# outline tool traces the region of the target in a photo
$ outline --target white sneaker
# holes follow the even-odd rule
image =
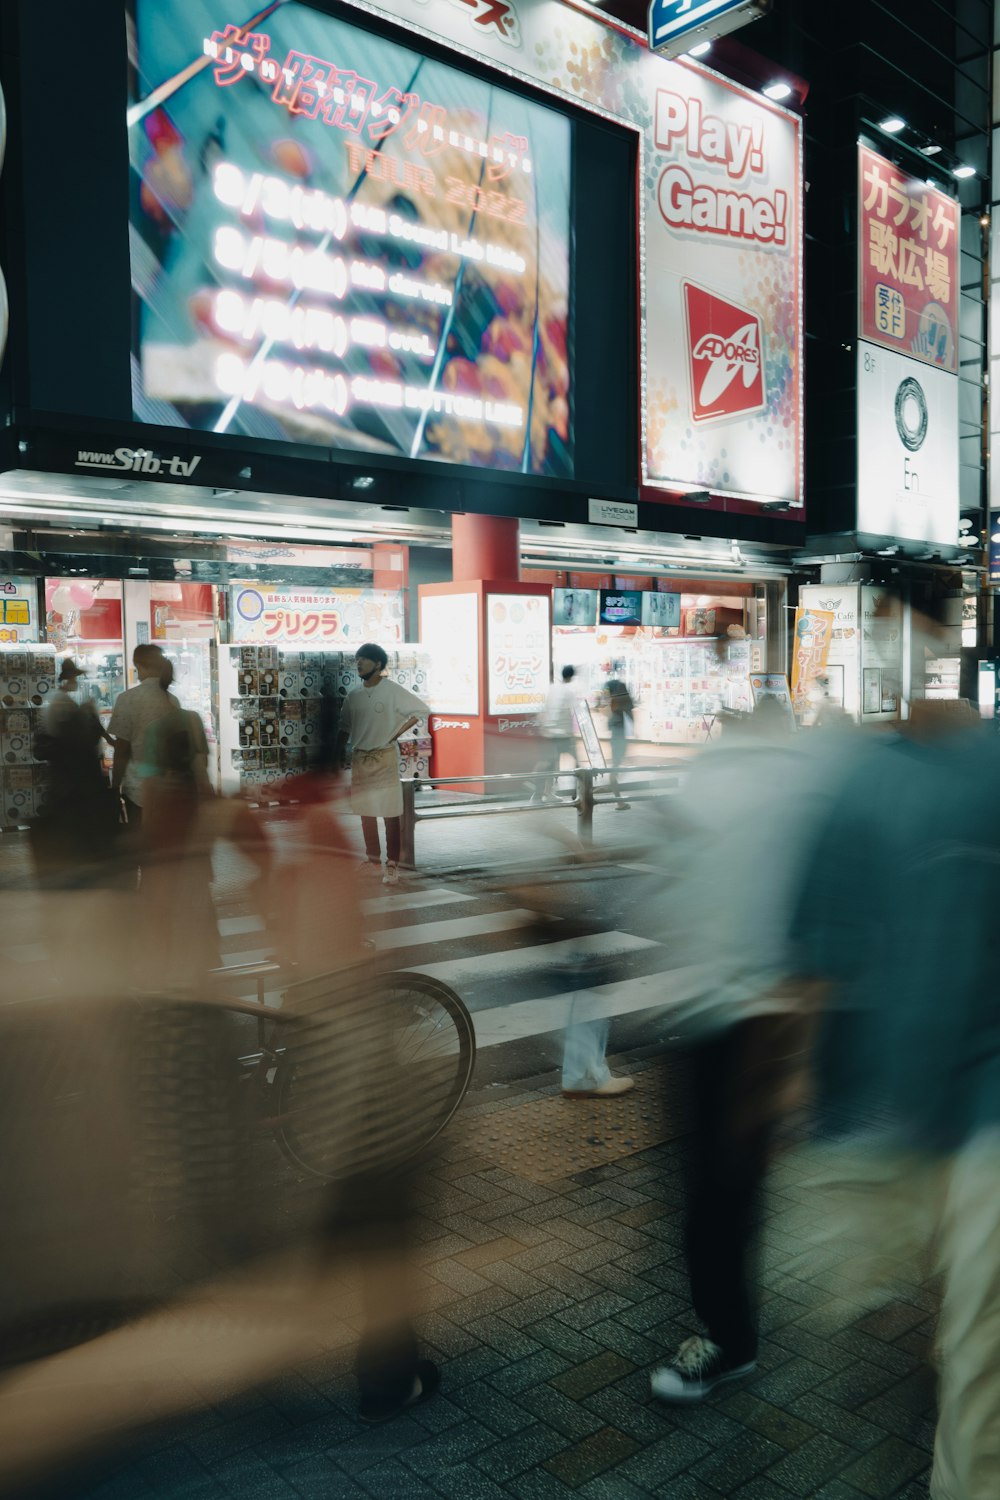
[[[730,1364],[722,1350],[712,1340],[694,1335],[680,1345],[672,1362],[655,1370],[651,1377],[651,1392],[661,1400],[673,1404],[693,1403],[703,1400],[717,1384],[747,1375],[756,1368],[756,1360],[739,1365]]]
[[[382,880],[383,885],[388,886],[394,886],[398,884],[399,877],[397,864],[387,862]]]
[[[562,1086],[563,1097],[574,1098],[592,1097],[596,1098],[613,1097],[626,1093],[635,1087],[635,1080],[628,1076],[612,1076],[600,1084],[591,1083],[584,1081],[568,1086]]]

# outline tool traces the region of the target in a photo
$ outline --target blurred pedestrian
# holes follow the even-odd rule
[[[562,1095],[567,1098],[615,1098],[634,1089],[635,1081],[631,1076],[612,1074],[606,1056],[610,1028],[609,1003],[599,987],[602,982],[613,982],[614,965],[604,959],[591,957],[584,942],[579,942],[561,967],[561,975],[572,991],[570,1010],[565,1033],[561,1081]]]
[[[48,764],[45,804],[32,830],[32,845],[39,873],[49,884],[93,875],[111,853],[117,821],[111,792],[101,762],[100,748],[104,732],[91,699],[81,704],[74,695],[84,670],[68,657],[61,664],[56,690],[42,711],[35,739],[35,755]]]
[[[397,885],[403,807],[398,744],[399,737],[431,713],[428,704],[386,675],[387,653],[378,644],[366,643],[359,648],[354,659],[363,686],[347,694],[340,716],[338,742],[341,750],[351,742],[351,809],[361,817],[368,872],[380,872],[382,857],[378,819],[384,821],[386,857],[383,885]]]
[[[575,710],[576,694],[572,686],[575,675],[575,667],[566,664],[561,671],[560,680],[551,684],[538,720],[538,731],[543,743],[543,752],[534,768],[535,774],[550,773],[540,785],[536,785],[530,801],[535,804],[543,802],[552,796],[564,755],[569,755],[575,764]]]
[[[325,1250],[331,1262],[347,1257],[360,1274],[364,1323],[355,1366],[362,1418],[373,1422],[393,1417],[433,1395],[441,1381],[436,1364],[421,1356],[414,1325],[416,1299],[411,1229],[421,1164],[413,1154],[413,1130],[432,1101],[421,1098],[423,1081],[404,1034],[414,1017],[403,1007],[371,1003],[373,962],[348,841],[337,811],[341,734],[345,728],[367,740],[375,734],[367,720],[387,718],[393,730],[408,706],[423,702],[370,668],[386,655],[371,642],[359,649],[359,671],[366,685],[377,674],[384,688],[399,690],[364,698],[347,721],[326,715],[306,773],[294,781],[297,820],[305,837],[295,858],[274,871],[271,919],[301,979],[286,994],[285,1005],[297,1015],[297,1069],[292,1104],[314,1149],[327,1152],[328,1170],[336,1182],[323,1223]],[[336,924],[329,921],[331,906],[339,914]],[[379,684],[357,691],[379,692]]]
[[[628,810],[629,804],[621,795],[618,772],[626,757],[628,728],[631,724],[634,713],[634,704],[627,685],[620,680],[612,678],[608,680],[605,686],[607,701],[607,719],[610,736],[612,773],[609,779],[611,789],[615,797],[618,810]]]
[[[694,1308],[705,1331],[682,1342],[671,1362],[653,1371],[652,1391],[672,1404],[699,1401],[718,1384],[750,1373],[756,1366],[758,1346],[756,1250],[759,1201],[776,1125],[788,1098],[789,1072],[804,1044],[808,994],[793,984],[793,958],[788,936],[789,911],[817,806],[820,766],[800,740],[793,741],[783,715],[764,704],[743,723],[728,723],[719,742],[701,752],[675,807],[674,872],[667,911],[674,924],[674,962],[690,969],[698,984],[691,1001],[670,1016],[686,1040],[686,1078],[691,1114],[691,1147],[686,1158],[685,1260]]]
[[[994,741],[965,704],[916,700],[901,731],[879,741],[843,788],[815,845],[795,921],[802,970],[830,983],[816,1058],[818,1219],[824,1216],[829,1238],[859,1240],[869,1251],[853,1261],[872,1289],[917,1265],[944,1273],[936,1344],[939,1368],[938,1418],[930,1492],[934,1500],[995,1500],[1000,1480],[1000,994],[996,981],[1000,944],[1000,774]],[[914,615],[912,636],[933,654],[938,620]]]
[[[119,695],[114,705],[108,731],[114,745],[112,786],[121,797],[130,829],[136,834],[140,831],[145,797],[142,755],[147,731],[159,719],[172,712],[180,712],[180,703],[169,690],[172,679],[172,669],[160,646],[148,643],[138,645],[133,652],[133,662],[139,682]]]

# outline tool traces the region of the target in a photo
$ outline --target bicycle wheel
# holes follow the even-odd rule
[[[345,1009],[342,1001],[328,1013],[290,1022],[282,1034],[283,1053],[275,1081],[278,1109],[274,1129],[280,1147],[296,1167],[328,1181],[400,1163],[424,1151],[453,1118],[470,1084],[475,1060],[475,1036],[471,1017],[460,997],[442,983],[422,974],[403,971],[377,977],[365,989],[362,1004]]]

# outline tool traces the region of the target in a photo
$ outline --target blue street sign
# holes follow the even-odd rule
[[[716,38],[769,11],[771,0],[650,0],[648,15],[649,46],[652,50],[676,56],[698,42]]]

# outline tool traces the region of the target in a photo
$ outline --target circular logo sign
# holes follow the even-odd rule
[[[908,377],[901,382],[895,395],[895,424],[900,439],[909,452],[919,451],[926,437],[928,422],[928,411],[925,393],[916,378]]]
[[[236,595],[236,612],[240,618],[249,622],[254,622],[260,618],[264,610],[264,600],[260,593],[253,589],[243,589]]]

